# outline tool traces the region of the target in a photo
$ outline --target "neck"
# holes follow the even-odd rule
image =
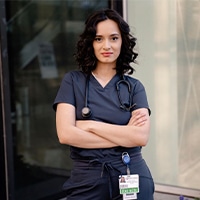
[[[93,76],[95,76],[95,78],[103,79],[104,80],[111,79],[116,73],[116,71],[115,70],[109,71],[111,70],[107,71],[96,70],[92,71]]]
[[[95,78],[102,86],[103,87],[105,87],[109,81],[113,78],[114,75],[115,77],[116,71],[117,70],[99,70],[95,69],[92,73],[92,74]]]
[[[110,78],[108,77],[113,77],[116,73],[115,66],[107,65],[102,66],[99,64],[93,72],[93,74],[95,74],[97,76],[106,78],[106,77]]]

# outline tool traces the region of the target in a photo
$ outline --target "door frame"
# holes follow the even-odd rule
[[[0,25],[0,83],[0,101],[1,105],[0,110],[0,162],[0,177],[1,175],[0,183],[1,187],[0,191],[0,195],[2,199],[9,200],[14,199],[14,175],[13,154],[12,131],[11,107],[10,100],[10,83],[9,76],[8,57],[7,44],[6,21],[5,0],[0,0],[0,20],[1,18]]]

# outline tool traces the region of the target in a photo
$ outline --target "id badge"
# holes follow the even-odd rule
[[[123,196],[123,199],[126,200],[133,199],[137,199],[137,193],[139,193],[139,175],[137,174],[133,174],[131,175],[120,175],[119,178],[119,184],[120,194],[124,195]]]

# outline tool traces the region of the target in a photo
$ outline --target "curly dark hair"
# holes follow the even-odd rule
[[[130,30],[129,26],[120,15],[115,10],[109,9],[104,9],[106,10],[97,11],[88,17],[85,23],[85,28],[83,32],[80,36],[80,38],[78,42],[77,43],[76,49],[75,58],[78,63],[80,69],[84,72],[88,74],[96,68],[97,59],[94,53],[93,44],[93,42],[96,36],[96,27],[98,23],[105,20],[110,19],[116,22],[117,23],[120,30],[121,31],[122,41],[121,51],[116,64],[116,69],[117,73],[122,74],[126,73],[131,74],[136,70],[134,68],[130,66],[131,61],[132,62],[136,63],[136,59],[138,55],[138,53],[134,52],[134,48],[136,44],[136,38],[132,35],[130,34]]]

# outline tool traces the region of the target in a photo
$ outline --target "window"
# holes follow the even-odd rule
[[[200,128],[200,88],[199,90],[200,81],[199,77],[200,71],[199,65],[200,61],[200,11],[200,2],[195,0],[188,1],[186,0],[165,0],[161,1],[153,0],[146,1],[128,0],[127,7],[127,19],[131,29],[138,39],[139,65],[136,69],[136,76],[143,82],[146,88],[149,101],[152,112],[151,121],[151,134],[149,143],[144,150],[144,155],[149,165],[156,183],[197,190],[200,190],[200,181],[199,177],[200,171],[200,160],[199,156],[200,148],[200,136],[199,132]]]
[[[48,196],[53,196],[61,192],[63,184],[69,174],[71,167],[71,163],[69,157],[69,150],[68,146],[60,144],[56,135],[55,120],[55,113],[52,108],[54,99],[63,77],[66,72],[77,67],[73,58],[73,54],[75,51],[75,44],[83,28],[84,22],[87,16],[93,11],[102,8],[109,8],[109,0],[78,0],[74,1],[70,0],[53,0],[31,1],[23,0],[25,1],[6,1],[7,15],[9,62],[11,77],[11,89],[12,111],[16,116],[13,122],[13,135],[15,178],[16,199],[29,200],[41,199]]]

